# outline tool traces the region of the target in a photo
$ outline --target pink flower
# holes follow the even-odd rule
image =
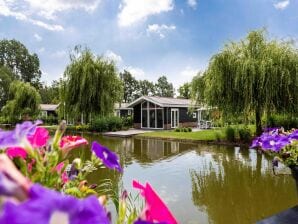
[[[145,221],[155,222],[154,221],[160,222],[164,222],[168,224],[176,224],[178,223],[165,204],[160,198],[150,185],[148,182],[145,186],[142,185],[138,182],[134,180],[133,183],[133,187],[140,190],[141,191],[141,195],[145,198],[146,204],[145,210],[144,211]]]
[[[19,157],[20,158],[26,159],[25,158],[27,157],[27,153],[25,149],[21,147],[11,147],[7,149],[6,152],[6,153],[11,159]]]
[[[61,179],[64,184],[68,182],[69,180],[68,176],[65,170],[61,175]]]
[[[27,168],[29,173],[33,172],[32,171],[33,166],[36,162],[33,158],[30,163],[27,164]]]
[[[32,147],[37,148],[45,146],[50,136],[49,137],[49,133],[47,129],[39,127],[37,127],[34,134],[27,137],[28,140],[32,146]]]
[[[63,151],[67,153],[69,151],[74,148],[79,147],[79,146],[88,144],[88,141],[86,139],[79,136],[63,136],[61,140],[59,145],[62,150]]]
[[[59,174],[61,172],[64,166],[64,162],[60,162],[55,168],[55,172],[56,170]]]

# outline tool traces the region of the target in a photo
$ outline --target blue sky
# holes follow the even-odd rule
[[[29,50],[38,54],[41,62],[42,80],[49,84],[55,79],[61,78],[64,70],[69,61],[68,54],[78,44],[89,47],[96,55],[103,55],[116,61],[119,71],[126,69],[132,72],[137,79],[148,79],[155,82],[159,76],[166,75],[176,88],[183,83],[190,80],[197,72],[205,69],[211,56],[220,50],[228,41],[241,39],[251,30],[265,27],[272,38],[290,38],[297,39],[298,31],[298,1],[290,0],[0,0],[0,39],[16,39],[24,43]]]

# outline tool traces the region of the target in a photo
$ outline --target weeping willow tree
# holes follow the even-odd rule
[[[34,87],[29,84],[31,83],[26,83],[19,81],[14,81],[10,84],[9,88],[9,92],[7,104],[3,107],[2,111],[4,115],[8,120],[8,121],[13,122],[18,120],[22,118],[26,120],[31,118],[32,119],[36,117],[39,113],[40,112],[39,108],[41,100],[41,98],[38,92]]]
[[[204,85],[203,97],[201,93],[200,98],[204,98],[207,104],[218,107],[224,114],[235,115],[249,115],[254,114],[257,134],[262,133],[262,125],[261,121],[262,117],[265,113],[269,114],[274,112],[283,113],[296,113],[298,109],[298,53],[291,42],[272,40],[268,40],[263,29],[260,31],[251,31],[245,39],[237,43],[233,42],[227,44],[221,52],[213,56],[207,70],[203,75]]]
[[[78,115],[83,115],[85,119],[91,121],[91,118],[95,115],[105,116],[113,112],[115,102],[119,102],[122,95],[122,83],[118,77],[117,70],[114,63],[101,57],[95,55],[88,49],[81,50],[80,48],[76,47],[74,53],[70,55],[71,63],[68,65],[64,74],[65,78],[65,91],[64,95],[65,99],[65,105],[66,113],[78,118]]]

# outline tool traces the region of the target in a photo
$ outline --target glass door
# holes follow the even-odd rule
[[[177,109],[171,109],[171,127],[174,128],[178,127],[179,123],[179,110]]]

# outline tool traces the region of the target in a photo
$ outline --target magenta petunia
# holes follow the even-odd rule
[[[21,158],[25,159],[27,157],[27,153],[25,149],[21,147],[10,147],[6,150],[6,154],[7,154],[9,158],[13,159],[14,158]]]
[[[31,135],[27,136],[28,141],[29,141],[32,146],[32,147],[37,148],[42,147],[46,145],[49,138],[50,138],[48,130],[44,128],[38,127],[37,127],[33,135]]]
[[[154,222],[152,221],[164,222],[168,224],[176,224],[178,223],[175,218],[165,204],[158,195],[153,189],[149,183],[146,183],[145,187],[138,182],[134,180],[133,183],[133,187],[140,190],[141,191],[141,195],[145,198],[146,204],[144,211],[145,221]]]
[[[82,145],[87,145],[88,143],[88,142],[85,138],[78,136],[63,136],[59,144],[60,149],[66,153],[72,149],[76,148]]]
[[[106,166],[111,169],[115,169],[120,172],[122,172],[122,167],[121,167],[118,155],[108,149],[107,147],[103,146],[97,142],[95,140],[92,144],[91,150],[93,151],[98,158],[100,158],[105,165]]]

